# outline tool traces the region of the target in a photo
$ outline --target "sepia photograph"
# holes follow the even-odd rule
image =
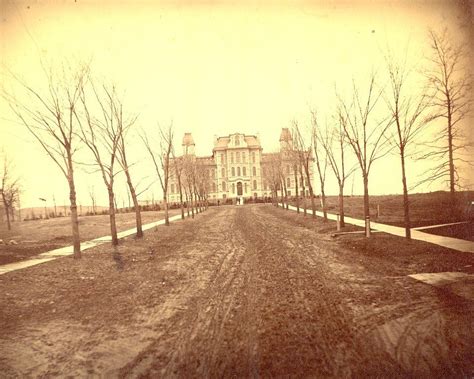
[[[474,378],[474,0],[298,0],[292,1],[0,0],[0,378]]]

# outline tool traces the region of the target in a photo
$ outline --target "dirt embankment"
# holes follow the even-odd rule
[[[66,258],[0,277],[0,366],[7,375],[107,375],[128,377],[277,376],[341,377],[369,375],[390,376],[464,376],[473,374],[473,303],[408,278],[406,273],[427,272],[432,263],[422,254],[405,263],[378,242],[353,249],[358,240],[331,239],[326,224],[267,205],[212,208],[195,219],[176,223],[147,234],[143,241],[128,240],[112,253],[108,244],[93,249],[79,262]],[[439,270],[456,260],[456,254],[443,261],[442,257],[452,252],[435,250]]]

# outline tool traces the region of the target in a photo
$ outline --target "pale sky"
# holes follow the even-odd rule
[[[37,86],[44,82],[39,58],[57,65],[64,61],[92,60],[92,74],[117,85],[124,94],[126,109],[139,115],[139,125],[152,132],[158,123],[165,125],[172,120],[178,146],[185,131],[192,132],[198,155],[211,155],[214,135],[226,135],[236,132],[259,134],[265,153],[277,148],[281,127],[290,127],[293,118],[307,124],[310,107],[315,107],[323,119],[330,116],[334,102],[334,85],[343,92],[353,78],[362,79],[374,68],[384,72],[383,52],[387,45],[398,55],[408,49],[411,64],[422,63],[429,52],[427,33],[429,27],[440,30],[444,27],[469,50],[473,50],[472,25],[466,25],[466,11],[447,2],[419,1],[312,2],[242,3],[231,5],[211,1],[193,5],[169,2],[138,1],[16,2],[1,0],[1,65]],[[1,98],[0,147],[15,161],[17,173],[22,177],[23,191],[22,206],[42,205],[38,197],[51,199],[54,193],[58,204],[67,200],[67,184],[60,172],[23,127],[15,119]],[[401,193],[401,184],[397,156],[389,156],[375,163],[370,180],[370,193],[375,194]],[[90,204],[87,188],[94,185],[100,204],[106,204],[106,190],[99,176],[85,173],[77,169],[78,203]],[[154,175],[140,142],[132,139],[129,144],[131,160],[138,162],[133,173],[134,178]],[[427,163],[410,163],[409,181],[413,184]],[[124,197],[125,183],[121,177],[117,181],[119,205]],[[353,193],[362,194],[360,175],[356,173]],[[329,179],[327,194],[337,194],[334,181]],[[12,84],[2,70],[2,82],[8,89]],[[153,189],[155,199],[161,196],[157,184]],[[347,193],[351,193],[352,181],[347,185]],[[141,198],[151,197],[151,190]],[[436,185],[430,190],[445,189]]]

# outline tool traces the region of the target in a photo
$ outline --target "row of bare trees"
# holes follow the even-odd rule
[[[438,160],[436,166],[418,184],[440,180],[446,180],[450,189],[452,210],[456,210],[455,191],[459,180],[457,167],[460,162],[473,163],[462,158],[461,152],[469,146],[466,137],[462,135],[460,123],[467,115],[471,104],[470,91],[472,84],[466,72],[464,50],[450,41],[446,32],[440,33],[430,31],[432,56],[429,69],[424,69],[422,76],[419,68],[409,66],[406,59],[399,62],[388,50],[385,57],[385,76],[372,71],[367,78],[365,87],[353,79],[349,96],[344,96],[336,91],[336,106],[327,123],[323,126],[317,113],[311,110],[311,125],[303,129],[294,120],[292,131],[293,138],[292,153],[295,181],[297,185],[297,169],[307,177],[313,216],[315,212],[314,192],[310,178],[311,164],[314,159],[320,187],[320,198],[323,217],[327,220],[325,187],[327,166],[332,170],[339,187],[339,210],[341,225],[344,226],[344,188],[346,180],[357,168],[362,176],[364,196],[364,218],[369,219],[369,177],[375,162],[390,153],[399,156],[403,199],[405,233],[407,238],[411,238],[411,229],[407,162],[408,158]],[[435,120],[439,129],[427,143],[426,138],[433,130],[427,127],[433,125]],[[288,201],[282,197],[286,191],[284,180],[281,186],[282,202]],[[282,177],[281,170],[274,170],[277,176]],[[348,166],[348,162],[356,160],[356,165]],[[299,212],[299,199],[297,195],[296,205]],[[421,145],[422,153],[415,154]],[[347,160],[350,151],[353,159]],[[274,163],[278,168],[278,158]],[[381,80],[382,75],[387,79]]]
[[[127,151],[128,132],[136,125],[137,117],[126,110],[115,86],[102,83],[99,86],[92,76],[88,65],[83,65],[77,70],[63,68],[62,72],[51,70],[44,70],[47,80],[46,90],[35,88],[11,72],[12,77],[22,92],[20,96],[15,96],[14,92],[4,90],[2,94],[14,113],[60,170],[68,183],[72,232],[74,251],[74,258],[80,258],[81,254],[75,176],[75,170],[79,164],[91,173],[99,172],[108,195],[110,225],[112,245],[118,245],[118,236],[116,222],[116,200],[114,187],[117,175],[124,173],[129,195],[132,199],[136,217],[137,238],[143,237],[143,230],[138,197],[152,185],[139,191],[132,177]],[[173,129],[171,124],[166,130],[159,129],[157,144],[152,144],[143,129],[139,134],[153,162],[158,180],[162,188],[165,211],[165,223],[169,226],[168,201],[168,193],[173,147]],[[5,162],[2,178],[2,197],[6,210],[10,210],[19,194],[13,190],[19,188],[10,173],[9,165]],[[198,171],[193,170],[192,178],[184,174],[185,181],[191,181],[193,190],[188,192],[193,203],[193,194],[198,199],[205,198],[205,192],[197,175]],[[91,158],[77,157],[78,152],[83,146]],[[95,208],[95,192],[89,188],[89,192]],[[194,211],[199,208],[192,207],[194,216]]]

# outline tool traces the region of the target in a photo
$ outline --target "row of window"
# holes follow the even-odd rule
[[[235,163],[246,163],[246,161],[247,157],[245,152],[230,152],[230,160],[232,164]],[[252,163],[256,163],[256,152],[252,152],[250,156],[251,156]],[[225,164],[225,154],[221,152],[220,156],[221,160],[221,164]]]
[[[244,175],[242,176],[247,176],[247,167],[243,166],[245,167],[231,167],[231,176],[239,176]],[[226,177],[226,170],[223,166],[223,168],[221,168],[221,177]],[[253,176],[257,176],[257,170],[255,166],[253,166],[252,169],[252,174]]]

